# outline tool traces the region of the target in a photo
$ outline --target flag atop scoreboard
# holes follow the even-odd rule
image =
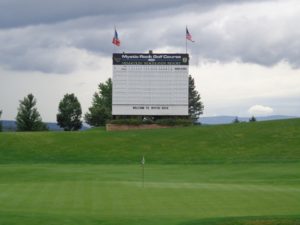
[[[117,53],[113,54],[113,70],[112,113],[114,115],[140,115],[145,116],[149,115],[156,116],[165,116],[169,115],[180,116],[188,115],[188,85],[189,63],[189,54],[154,54],[150,51],[149,54],[135,53]]]

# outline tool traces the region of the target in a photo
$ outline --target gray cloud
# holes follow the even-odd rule
[[[186,1],[178,0],[154,0],[150,1],[142,0],[128,0],[125,2],[121,0],[108,1],[106,0],[46,0],[42,1],[38,0],[0,0],[0,28],[7,28],[24,26],[42,24],[56,23],[64,21],[76,19],[84,17],[98,16],[100,15],[121,17],[128,16],[133,16],[140,13],[143,15],[145,13],[161,12],[166,10],[177,9],[183,7],[185,8],[191,6],[199,12],[213,8],[221,5],[235,3],[246,2],[250,0],[184,0]],[[253,0],[250,2],[261,1],[273,1],[271,0]]]
[[[281,1],[276,2],[272,2],[256,4],[250,4],[237,7],[225,8],[223,12],[217,11],[210,16],[206,21],[206,23],[196,27],[196,35],[200,37],[199,44],[195,46],[195,51],[202,57],[223,61],[240,60],[244,62],[255,63],[267,66],[271,66],[281,61],[286,61],[294,67],[299,68],[300,64],[300,50],[300,41],[299,43],[300,34],[299,30],[295,28],[300,20],[300,6],[297,1]]]
[[[185,0],[186,1],[178,0],[154,0],[150,1],[130,0],[125,1],[121,0],[108,1],[90,0],[47,0],[43,1],[37,0],[0,0],[0,27],[5,28],[41,24],[55,23],[85,17],[104,15],[108,16],[111,15],[118,16],[119,18],[125,15],[130,15],[138,13],[144,13],[156,11],[161,11],[173,8],[179,8],[184,5],[185,6],[192,4],[196,4],[198,9],[205,9],[222,3],[239,2],[242,0]]]
[[[118,51],[135,52],[144,52],[150,49],[162,49],[167,48],[176,51],[185,51],[185,26],[189,23],[189,28],[196,42],[189,44],[189,50],[194,58],[224,62],[239,61],[271,66],[281,61],[286,61],[297,69],[300,65],[300,32],[296,29],[300,16],[300,7],[296,0],[278,1],[245,1],[233,0],[227,1],[221,0],[211,1],[207,0],[201,1],[191,0],[187,1],[171,0],[162,2],[158,0],[153,2],[132,0],[126,2],[119,0],[113,2],[92,0],[86,1],[81,0],[49,1],[28,0],[20,2],[16,0],[0,0],[0,61],[0,65],[4,68],[15,70],[40,71],[46,73],[69,73],[79,69],[83,66],[89,66],[94,63],[95,57],[109,57],[113,50],[111,42],[114,24],[117,24],[119,34],[122,44]]]

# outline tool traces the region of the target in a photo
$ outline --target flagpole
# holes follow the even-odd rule
[[[185,40],[186,44],[185,42],[186,46],[186,55],[187,53],[187,38],[185,34]],[[186,31],[187,29],[187,24],[186,26]]]
[[[187,53],[187,39],[185,37],[186,47],[186,55]]]
[[[116,53],[116,45],[114,43],[114,46],[113,53]],[[114,32],[116,32],[116,26],[114,24]]]

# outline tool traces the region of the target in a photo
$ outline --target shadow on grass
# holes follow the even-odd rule
[[[179,224],[180,225],[300,225],[300,215],[296,216],[280,216],[258,217],[231,217],[221,218],[203,219],[187,221]]]

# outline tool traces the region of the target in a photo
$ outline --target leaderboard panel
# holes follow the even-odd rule
[[[189,59],[187,54],[113,54],[113,100],[112,111],[113,115],[188,115],[188,71]]]

